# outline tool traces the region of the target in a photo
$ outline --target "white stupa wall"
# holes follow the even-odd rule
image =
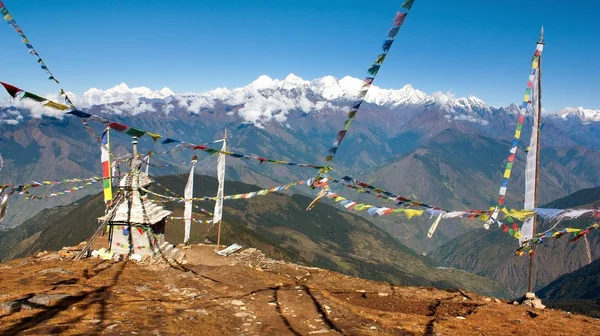
[[[145,255],[153,255],[151,240],[152,235],[154,235],[155,239],[154,247],[157,249],[164,241],[164,234],[158,233],[153,233],[151,226],[140,226],[132,225],[130,228],[127,224],[120,225],[112,225],[113,229],[111,237],[112,238],[111,249],[114,253],[123,254],[129,254],[130,250],[129,243],[130,245],[130,235],[133,242],[133,248],[131,252],[134,254]]]

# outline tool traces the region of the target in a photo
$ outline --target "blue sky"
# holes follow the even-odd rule
[[[218,87],[239,87],[247,84],[262,74],[281,79],[291,72],[308,80],[326,75],[364,77],[365,71],[376,57],[400,0],[361,1],[349,0],[287,0],[153,1],[129,0],[81,1],[3,0],[6,5],[49,67],[67,90],[80,93],[91,87],[106,89],[121,83],[158,89],[166,86],[177,92],[203,91]],[[416,0],[412,9],[374,84],[386,88],[399,88],[408,83],[430,94],[436,91],[451,92],[458,96],[474,95],[495,106],[521,101],[530,69],[530,60],[542,24],[547,32],[543,62],[543,106],[550,111],[573,105],[600,110],[600,23],[597,19],[600,2],[588,0],[559,1],[555,0],[506,1],[478,0]],[[9,25],[0,25],[1,62],[0,79],[34,92],[45,93],[57,91]]]

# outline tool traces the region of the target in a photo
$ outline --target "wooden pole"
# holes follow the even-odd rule
[[[217,243],[217,249],[220,249],[221,245],[220,246],[221,231],[222,219],[220,219],[218,225]],[[227,139],[227,129],[225,129],[224,137],[224,141],[228,140]],[[222,212],[222,207],[221,210]]]
[[[541,124],[542,120],[541,109],[542,90],[541,86],[542,72],[542,57],[540,53],[538,67],[539,75],[538,73],[537,84],[538,88],[536,104],[537,104],[538,135],[536,141],[536,168],[535,166],[536,173],[535,186],[534,209],[538,204],[538,192],[540,153]],[[533,292],[534,286],[534,259],[535,253],[530,253],[529,266],[528,292]],[[532,230],[533,236],[535,236],[537,220],[536,215],[533,215]],[[538,44],[544,44],[544,30],[542,26]]]

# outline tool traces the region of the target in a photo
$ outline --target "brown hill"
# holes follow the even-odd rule
[[[128,334],[151,335],[410,335],[594,335],[600,328],[600,322],[588,317],[548,310],[536,310],[463,291],[446,291],[423,287],[403,287],[349,277],[334,272],[264,259],[257,251],[245,250],[228,257],[219,257],[212,252],[213,246],[193,246],[185,250],[188,262],[184,265],[106,261],[86,259],[80,261],[59,261],[59,254],[48,254],[38,258],[19,259],[0,265],[0,301],[2,309],[0,332],[4,335],[32,334],[91,335],[119,335]]]

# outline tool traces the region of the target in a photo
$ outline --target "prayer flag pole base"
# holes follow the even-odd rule
[[[518,304],[538,309],[543,309],[546,307],[542,303],[541,299],[537,298],[534,292],[527,292],[523,298],[521,298],[520,302],[514,301],[513,304]]]
[[[221,222],[223,221],[219,221],[218,225],[217,242],[217,249],[218,251],[221,247],[220,241],[221,235]]]

